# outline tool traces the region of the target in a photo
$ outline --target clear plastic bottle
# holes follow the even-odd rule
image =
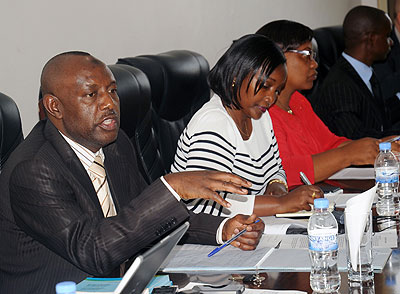
[[[398,215],[399,211],[398,204],[395,203],[395,197],[397,198],[398,187],[399,177],[399,164],[395,155],[391,151],[391,144],[388,142],[384,142],[379,144],[380,152],[377,157],[375,161],[374,167],[375,171],[375,177],[377,188],[378,201],[376,205],[377,214],[381,216],[391,216]]]
[[[329,200],[325,198],[314,199],[314,213],[310,218],[308,224],[309,251],[311,262],[310,285],[315,292],[322,293],[329,293],[337,291],[340,287],[341,280],[337,265],[338,251],[338,244],[337,239],[338,229],[338,225],[336,220],[332,213],[328,211],[329,204]]]
[[[76,294],[76,283],[72,281],[66,281],[58,283],[57,282],[55,289],[56,287],[56,294]]]

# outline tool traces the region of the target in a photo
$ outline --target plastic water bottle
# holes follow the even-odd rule
[[[399,211],[398,204],[395,203],[395,196],[397,197],[399,177],[399,164],[395,155],[391,151],[391,143],[387,142],[379,143],[380,152],[377,157],[374,164],[375,172],[375,177],[377,185],[377,189],[378,201],[376,205],[376,209],[379,216],[391,216],[398,215]]]
[[[338,225],[336,219],[328,209],[329,205],[329,200],[325,198],[314,199],[314,213],[310,218],[308,224],[309,252],[311,261],[310,285],[314,292],[323,293],[329,293],[337,291],[339,289],[341,280],[337,265],[338,251],[338,244],[337,240],[338,230]]]
[[[76,283],[72,281],[65,281],[56,284],[56,294],[76,294]]]

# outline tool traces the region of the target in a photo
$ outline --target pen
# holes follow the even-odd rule
[[[244,229],[237,234],[228,240],[218,247],[216,248],[208,254],[208,257],[210,257],[212,256],[221,250],[225,247],[229,245],[240,236],[246,232],[248,230]],[[254,224],[259,222],[260,220],[261,219],[257,219],[254,223]]]
[[[389,142],[390,143],[400,140],[400,136],[397,136],[393,138],[385,141],[383,142]]]
[[[300,177],[304,184],[308,185],[312,185],[308,178],[307,177],[301,170],[300,172]]]

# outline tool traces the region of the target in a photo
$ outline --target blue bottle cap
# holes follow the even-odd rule
[[[326,198],[318,198],[314,200],[314,208],[317,209],[321,209],[328,208],[329,206],[329,200]]]
[[[72,281],[65,281],[56,284],[56,293],[75,293],[76,291],[76,283]]]
[[[389,142],[381,142],[383,143],[379,143],[379,149],[382,150],[391,150],[391,143]]]

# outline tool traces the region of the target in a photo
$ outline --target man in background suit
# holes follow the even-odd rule
[[[374,70],[377,76],[381,86],[382,90],[382,94],[384,99],[389,99],[395,95],[400,99],[400,42],[399,44],[400,36],[400,0],[396,0],[394,6],[393,26],[391,34],[391,38],[393,41],[393,45],[389,54],[386,60],[378,62],[373,65]]]
[[[374,62],[385,59],[393,42],[390,38],[391,28],[390,18],[381,10],[366,6],[357,6],[349,11],[344,20],[343,25],[345,48],[342,55],[331,69],[323,83],[313,104],[314,110],[332,132],[339,136],[344,136],[351,139],[358,139],[364,137],[370,137],[381,138],[385,136],[400,133],[397,129],[391,127],[399,118],[400,101],[395,97],[384,101],[381,94],[381,90],[371,67]]]
[[[179,201],[180,197],[184,198],[205,197],[227,205],[215,191],[224,190],[244,194],[249,184],[238,177],[225,173],[214,172],[169,174],[147,186],[138,171],[135,153],[129,139],[119,128],[119,101],[114,77],[105,64],[85,52],[69,52],[55,56],[44,67],[41,79],[43,102],[48,119],[40,121],[9,158],[0,177],[0,293],[54,293],[55,283],[65,280],[80,281],[89,275],[104,276],[119,270],[121,264],[164,236],[188,219],[191,224],[184,242],[216,244],[228,239],[231,235],[246,227],[249,231],[232,244],[244,250],[252,250],[257,246],[264,227],[262,222],[253,224],[257,216],[240,215],[227,220],[202,214],[190,214]],[[110,198],[107,212],[103,211],[88,171],[98,155],[103,160],[107,179],[99,189],[106,189]],[[114,216],[108,217],[108,211],[115,211]]]

